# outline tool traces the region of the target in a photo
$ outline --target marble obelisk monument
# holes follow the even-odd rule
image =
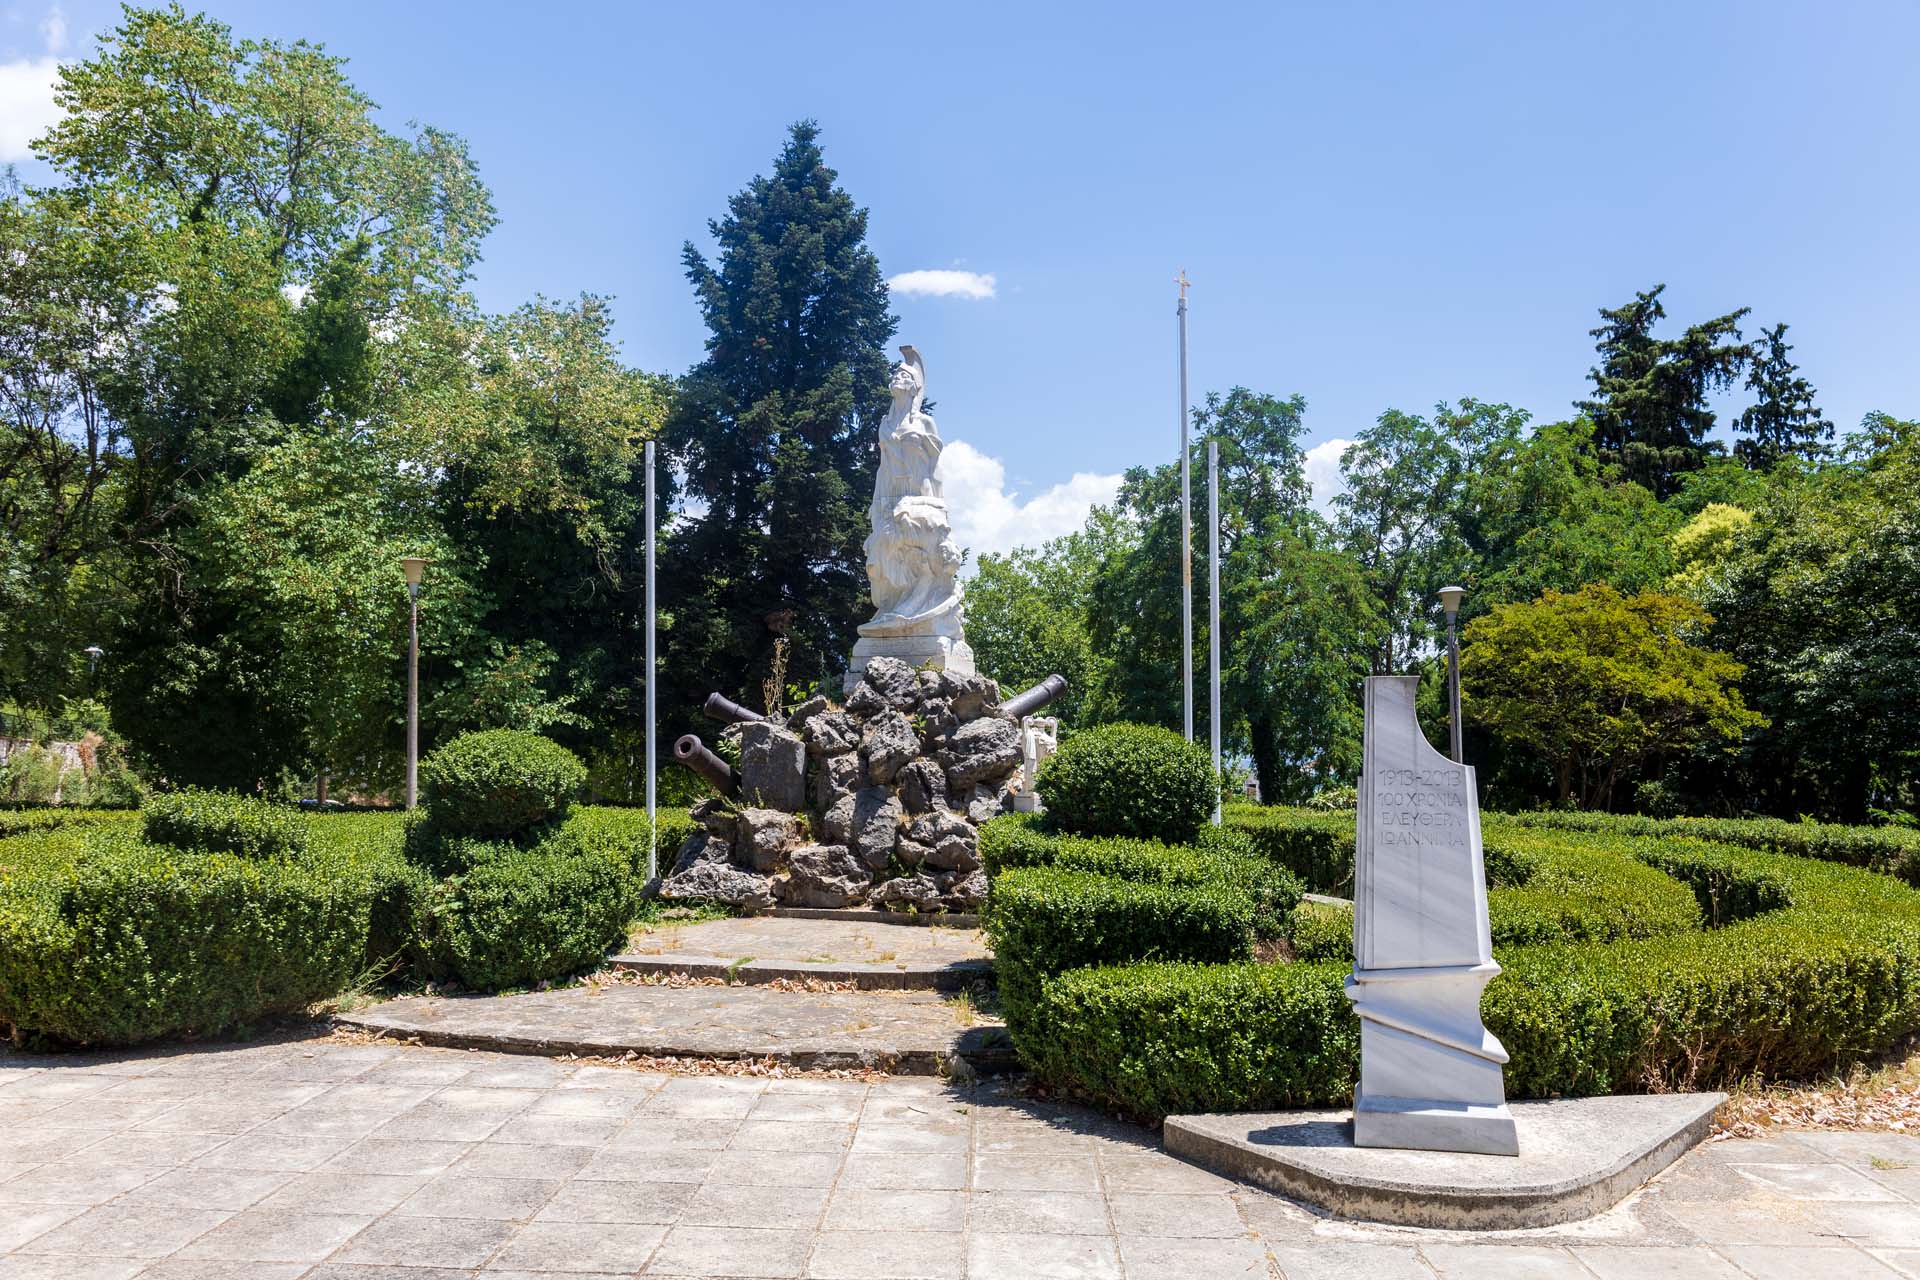
[[[861,626],[845,682],[851,689],[873,656],[895,657],[915,667],[929,667],[968,676],[976,673],[972,654],[963,637],[963,588],[957,577],[963,560],[951,532],[948,508],[936,470],[943,444],[933,418],[921,409],[927,392],[924,363],[914,346],[901,346],[902,359],[890,376],[891,406],[878,431],[880,458],[870,510],[871,532],[865,541],[866,567],[876,614]]]
[[[1514,1121],[1505,1103],[1502,1068],[1509,1055],[1481,1021],[1478,1004],[1484,987],[1501,970],[1492,959],[1481,835],[1473,769],[1451,760],[1427,743],[1415,717],[1416,676],[1376,676],[1366,679],[1364,758],[1359,793],[1354,924],[1355,967],[1345,987],[1361,1021],[1361,1077],[1353,1109],[1355,1145],[1508,1155],[1519,1154]]]

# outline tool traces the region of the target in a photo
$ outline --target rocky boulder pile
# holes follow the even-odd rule
[[[1019,723],[998,713],[999,690],[990,678],[915,670],[897,659],[875,658],[841,706],[816,696],[786,718],[738,725],[741,795],[733,801],[711,796],[691,811],[702,827],[684,843],[660,890],[668,898],[717,900],[748,908],[879,906],[897,910],[971,912],[983,901],[987,887],[978,856],[977,827],[1010,807],[1020,779],[1021,739]]]

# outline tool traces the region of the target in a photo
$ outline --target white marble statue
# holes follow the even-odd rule
[[[914,666],[974,674],[973,656],[963,637],[963,589],[958,579],[962,556],[952,537],[948,508],[936,472],[942,444],[934,419],[921,409],[927,391],[924,365],[914,346],[901,346],[903,361],[895,367],[889,382],[892,404],[878,431],[880,459],[870,511],[871,530],[865,542],[866,567],[876,613],[861,626],[847,680],[854,684],[872,656],[896,656]]]
[[[1502,1068],[1509,1055],[1479,1018],[1480,993],[1500,969],[1492,959],[1483,856],[1474,771],[1437,751],[1426,741],[1415,715],[1416,676],[1374,676],[1365,681],[1364,770],[1360,778],[1354,908],[1354,970],[1345,987],[1361,1021],[1361,1077],[1354,1104],[1355,1145],[1509,1155],[1519,1154],[1514,1121],[1505,1103]]]
[[[1020,790],[1012,797],[1015,811],[1034,813],[1042,811],[1041,799],[1036,788],[1039,768],[1058,750],[1059,719],[1053,717],[1027,716],[1022,719],[1021,733],[1023,766]]]

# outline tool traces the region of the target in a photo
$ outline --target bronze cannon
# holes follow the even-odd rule
[[[1017,720],[1042,708],[1064,696],[1067,689],[1067,680],[1057,673],[1048,676],[1041,682],[999,705],[998,712],[1008,718]]]
[[[678,738],[673,745],[673,758],[700,776],[722,796],[731,799],[738,796],[741,784],[740,775],[734,767],[708,749],[697,735],[689,734]]]
[[[719,693],[710,694],[703,707],[703,711],[709,718],[724,723],[748,723],[765,721],[767,717],[746,708]]]

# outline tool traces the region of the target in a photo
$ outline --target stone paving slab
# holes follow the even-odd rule
[[[960,1057],[978,1072],[1010,1069],[1015,1058],[1003,1027],[971,1016],[966,1007],[927,992],[790,992],[747,986],[628,986],[583,987],[511,996],[418,997],[393,1000],[335,1019],[339,1026],[436,1045],[523,1053],[768,1060],[804,1068],[873,1070],[906,1075],[941,1075]]]
[[[323,1038],[41,1058],[0,1050],[0,1278],[216,1280],[489,1280],[661,1276],[1010,1280],[1049,1276],[1392,1280],[1519,1277],[1882,1280],[1920,1276],[1920,1138],[1888,1133],[1787,1133],[1697,1147],[1626,1203],[1579,1224],[1473,1233],[1341,1221],[1169,1156],[1151,1131],[1077,1108],[1035,1102],[994,1081],[966,1090],[928,1079],[835,1080],[650,1074],[605,1064]],[[244,1114],[245,1124],[210,1125],[210,1102]]]
[[[1538,1227],[1592,1217],[1635,1191],[1704,1138],[1725,1093],[1690,1093],[1521,1101],[1510,1104],[1522,1148],[1518,1156],[1354,1147],[1349,1110],[1169,1116],[1163,1127],[1168,1150],[1213,1170],[1307,1201],[1338,1216],[1419,1226],[1482,1229]]]
[[[726,977],[730,982],[763,983],[786,979],[853,983],[859,990],[959,990],[992,978],[992,957],[979,930],[938,925],[910,929],[868,918],[856,918],[855,912],[804,917],[748,916],[679,926],[661,926],[636,936],[609,964],[632,972],[683,973],[693,977]],[[881,913],[857,913],[859,917],[873,917]]]

